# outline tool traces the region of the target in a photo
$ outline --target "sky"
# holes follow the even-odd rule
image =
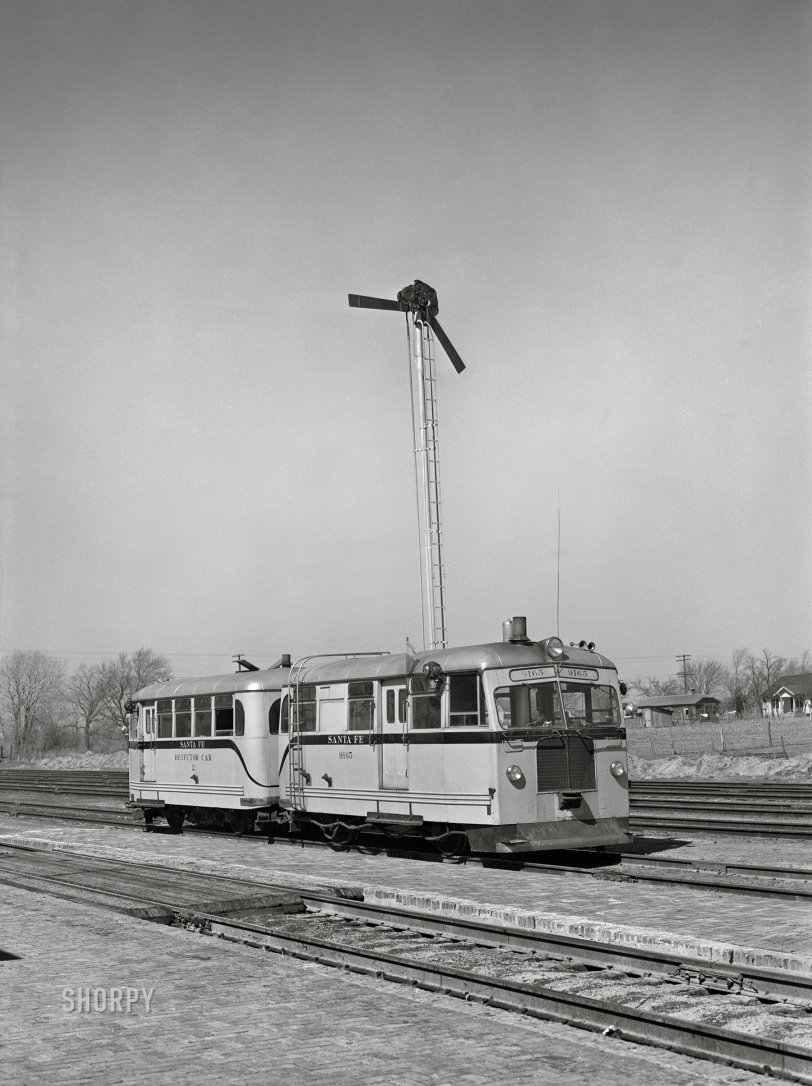
[[[449,643],[499,641],[504,618],[526,614],[530,636],[593,640],[627,678],[677,674],[680,654],[727,660],[735,647],[794,655],[812,646],[812,282],[812,7],[804,0],[222,0],[0,0],[0,313],[2,321],[0,653],[44,649],[73,667],[145,645],[169,657],[178,676],[230,671],[236,652],[264,666],[283,654],[421,648],[420,581],[405,317],[348,307],[348,292],[390,297],[419,277],[439,292],[439,319],[468,367],[459,376],[437,348],[439,450]]]

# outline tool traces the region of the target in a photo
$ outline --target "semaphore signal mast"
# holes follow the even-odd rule
[[[409,344],[412,421],[420,548],[422,637],[424,649],[447,647],[447,635],[439,470],[438,427],[434,348],[434,337],[439,340],[456,371],[460,373],[466,367],[437,320],[438,305],[436,291],[418,279],[398,293],[396,300],[349,294],[349,305],[353,307],[400,311],[405,313]]]

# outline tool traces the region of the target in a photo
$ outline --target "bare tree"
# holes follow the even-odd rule
[[[103,664],[82,664],[68,678],[66,684],[66,694],[80,721],[84,737],[84,744],[87,751],[91,750],[94,737],[104,720],[103,713],[105,703],[106,681]]]
[[[0,664],[0,716],[11,743],[10,756],[31,753],[36,749],[40,733],[47,729],[51,738],[57,725],[57,708],[63,692],[64,666],[59,660],[41,651],[18,651],[3,658]]]
[[[644,697],[652,697],[673,695],[679,693],[681,689],[680,681],[675,677],[671,677],[664,679],[657,679],[650,676],[644,679],[639,677],[633,680],[630,685]]]
[[[785,660],[784,665],[784,674],[793,675],[809,672],[812,668],[812,653],[808,649],[803,651],[800,656],[792,657]]]
[[[125,728],[127,720],[125,705],[139,689],[156,682],[164,681],[172,677],[171,665],[166,657],[147,648],[140,648],[130,654],[121,652],[115,660],[102,664],[102,672],[104,692],[101,716],[112,727]]]
[[[742,717],[746,704],[746,693],[747,679],[745,671],[745,661],[750,651],[746,648],[738,648],[731,651],[731,665],[725,672],[722,685],[729,695],[730,703],[734,707],[737,717]]]
[[[725,685],[726,674],[724,665],[718,661],[709,659],[690,663],[688,670],[688,681],[693,693],[705,695],[713,695],[716,690],[721,691]]]
[[[766,694],[769,689],[785,670],[785,659],[763,648],[760,658],[750,654],[744,659],[744,670],[746,677],[747,693],[753,699],[759,712]]]

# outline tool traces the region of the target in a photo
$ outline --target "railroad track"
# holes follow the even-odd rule
[[[670,955],[467,921],[452,920],[301,891],[301,910],[296,909],[288,888],[280,893],[267,885],[149,865],[1,847],[0,881],[139,915],[176,923],[194,932],[455,997],[542,1019],[550,1019],[640,1043],[658,1046],[803,1083],[812,1083],[812,1051],[808,1026],[812,978],[751,968],[744,970],[686,961]],[[190,906],[190,894],[210,903],[206,908]],[[760,1024],[765,1014],[771,1018],[767,1036]]]
[[[503,858],[469,858],[468,863],[497,867],[628,882],[654,882],[744,894],[768,895],[775,898],[808,899],[812,896],[812,871],[780,866],[766,868],[755,865],[703,862],[629,853],[595,855],[577,852],[568,854],[572,859],[545,862],[539,859]],[[122,798],[127,794],[119,791],[121,779],[126,782],[126,773],[43,771],[0,771],[0,812],[16,816],[145,828],[140,815],[117,806],[90,806],[67,802],[69,795]],[[17,792],[45,792],[66,797],[59,802],[3,798],[3,790]],[[404,849],[385,848],[387,854],[422,860],[438,860],[435,855]],[[224,832],[187,825],[184,831],[193,834],[212,833],[219,836]],[[703,782],[692,782],[699,790],[715,796],[714,786]],[[669,783],[654,790],[666,795],[673,794],[674,786]],[[803,796],[810,790],[800,786],[789,790]],[[299,845],[303,842],[279,838],[278,843]],[[307,842],[312,847],[326,847],[322,841]],[[37,779],[35,786],[21,787],[29,784],[29,774]],[[722,785],[722,792],[729,791],[737,786]],[[152,832],[161,832],[163,827],[153,827]],[[687,829],[683,820],[678,826]]]
[[[0,791],[16,791],[45,792],[61,794],[112,796],[126,798],[128,793],[128,772],[112,770],[74,770],[16,769],[0,768]]]
[[[755,865],[686,860],[657,856],[643,856],[632,853],[605,853],[598,856],[573,852],[571,862],[468,857],[467,863],[486,867],[580,877],[629,882],[648,882],[786,899],[807,900],[812,899],[812,871],[784,866],[762,867]],[[115,808],[91,808],[0,800],[0,811],[18,816],[97,824],[127,826],[143,831],[145,825],[138,815]],[[439,863],[440,857],[431,853],[383,847],[379,850],[390,856]],[[195,836],[209,834],[218,838],[232,831],[199,828],[187,823],[183,832]],[[275,842],[276,847],[302,847],[301,839],[278,837]],[[310,839],[306,844],[310,848],[327,849],[326,842]],[[266,838],[255,833],[246,838],[261,844]],[[152,826],[150,832],[174,832],[162,827]]]
[[[760,836],[812,836],[812,786],[801,783],[670,781],[632,782],[631,791],[631,829],[662,829],[679,831],[741,833]]]

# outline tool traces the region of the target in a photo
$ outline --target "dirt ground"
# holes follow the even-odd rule
[[[632,781],[680,779],[716,781],[755,781],[812,783],[812,753],[804,753],[786,758],[767,758],[748,755],[703,754],[686,754],[647,760],[629,757],[629,774]]]
[[[629,756],[629,766],[632,781],[680,779],[745,781],[806,782],[812,783],[812,753],[805,753],[786,758],[768,758],[745,755],[703,754],[686,754],[654,759],[645,759]],[[41,768],[65,770],[127,770],[128,756],[126,750],[108,754],[82,753],[43,758],[33,762],[3,762],[5,768]]]

